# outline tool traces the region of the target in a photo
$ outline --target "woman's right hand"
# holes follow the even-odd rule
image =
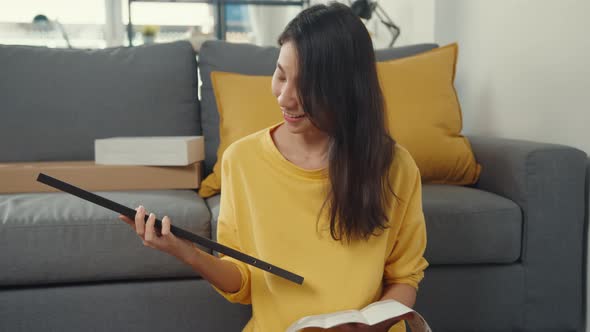
[[[135,221],[121,214],[119,218],[131,226],[142,240],[143,245],[163,251],[176,257],[183,262],[189,265],[203,277],[217,287],[227,292],[238,292],[242,283],[242,276],[236,264],[232,262],[222,260],[199,249],[190,241],[177,237],[170,232],[171,224],[171,220],[166,215],[162,220],[162,228],[160,233],[154,226],[156,217],[152,212],[145,223],[145,210],[142,205],[136,209]]]
[[[131,226],[142,241],[144,245],[167,253],[184,261],[196,249],[192,242],[187,240],[176,237],[170,230],[171,226],[171,219],[166,215],[162,220],[162,227],[161,231],[154,227],[156,218],[156,214],[150,213],[148,220],[145,223],[145,208],[141,205],[136,209],[135,219],[133,220],[123,215],[119,215],[119,218]]]

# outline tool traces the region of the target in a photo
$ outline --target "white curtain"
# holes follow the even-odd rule
[[[268,6],[250,5],[248,8],[248,12],[252,28],[254,43],[263,46],[276,46],[278,37],[289,21],[295,17],[302,9],[300,6]]]
[[[109,47],[122,46],[126,37],[125,32],[125,27],[122,20],[122,7],[121,0],[105,0],[105,16],[106,20],[105,25],[105,36],[106,46]]]

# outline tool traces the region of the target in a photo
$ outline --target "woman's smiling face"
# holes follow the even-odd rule
[[[277,100],[284,117],[286,128],[293,133],[300,133],[312,130],[318,130],[312,123],[307,115],[304,111],[299,98],[297,82],[298,77],[298,64],[297,51],[293,42],[286,42],[281,47],[277,62],[277,66],[273,75],[272,82],[272,91]]]

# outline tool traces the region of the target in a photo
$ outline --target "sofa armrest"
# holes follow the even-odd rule
[[[571,325],[572,331],[578,331],[582,322],[583,284],[582,276],[585,236],[584,231],[585,205],[585,189],[587,156],[584,152],[568,146],[486,137],[469,137],[477,160],[482,166],[481,176],[476,186],[480,189],[492,192],[512,200],[521,207],[523,214],[523,232],[521,262],[524,269],[525,292],[524,296],[525,312],[523,323],[529,330],[547,330],[565,323]]]

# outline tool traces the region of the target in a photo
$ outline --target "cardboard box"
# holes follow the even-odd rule
[[[109,165],[98,165],[93,161],[66,161],[64,162],[34,162],[0,163],[0,193],[53,192],[58,190],[36,181],[38,174],[43,173],[74,185],[89,191],[113,191],[171,189],[198,189],[201,179],[201,161],[185,166],[131,166]]]
[[[153,137],[118,137],[99,139],[95,139],[95,160],[96,164],[107,165],[127,165],[160,166],[186,166],[199,161],[203,161],[205,157],[205,153],[204,140],[203,136],[157,136]]]

